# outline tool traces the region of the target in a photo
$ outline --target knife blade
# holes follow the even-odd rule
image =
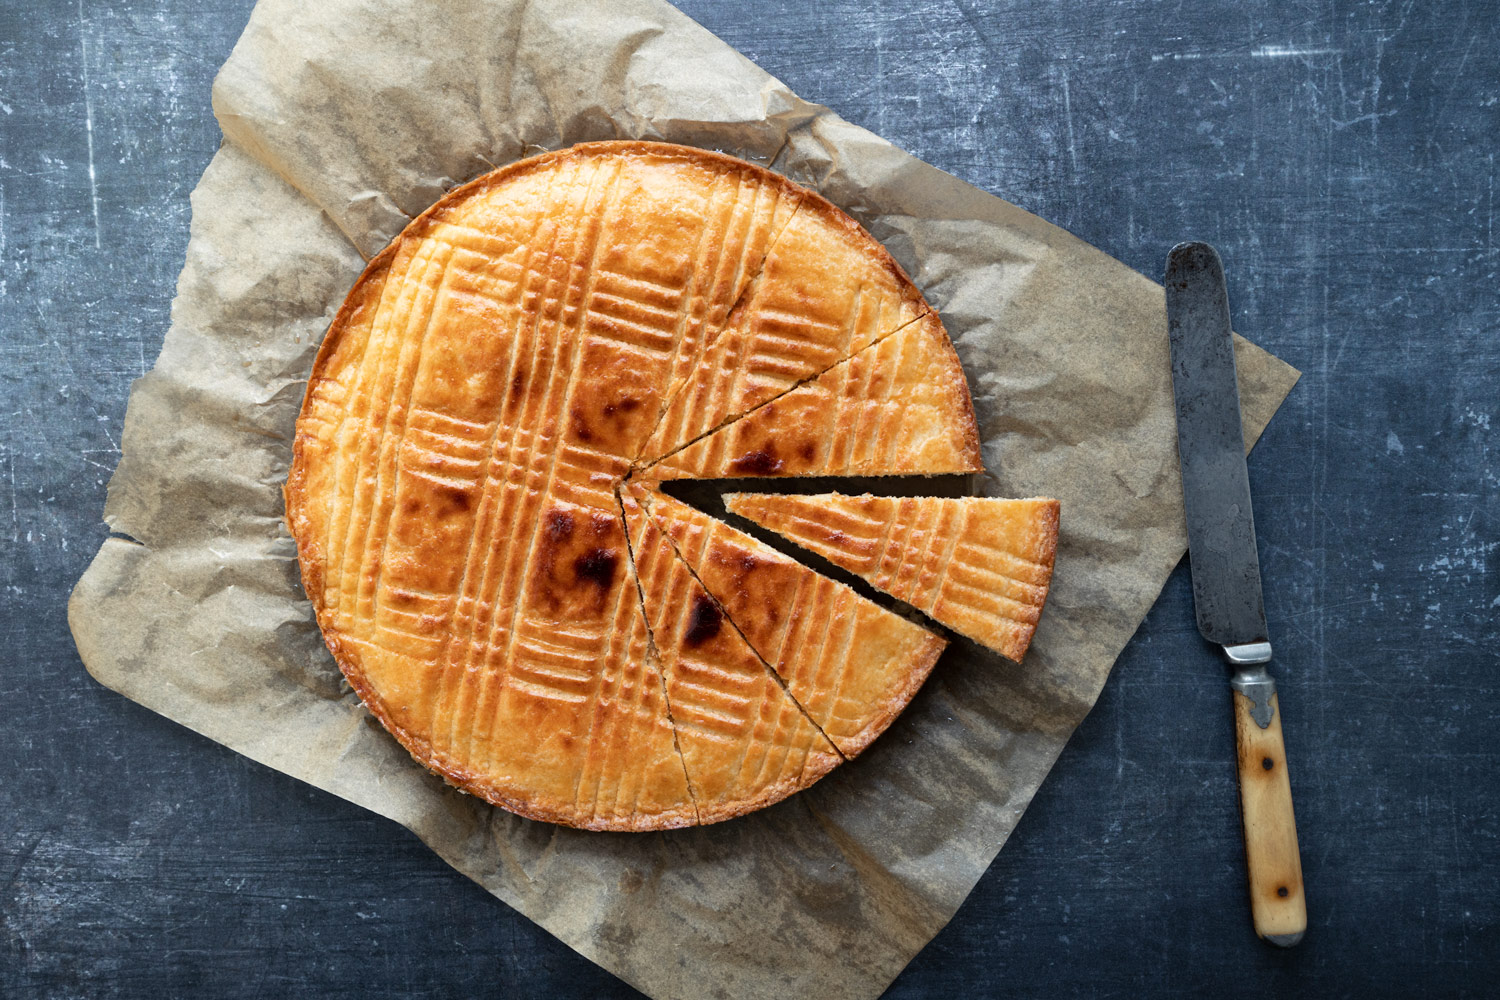
[[[1265,665],[1273,658],[1266,623],[1243,435],[1227,291],[1220,255],[1205,242],[1185,242],[1170,250],[1164,279],[1179,451],[1196,622],[1205,639],[1222,647],[1233,671],[1230,681],[1236,716],[1240,794],[1252,915],[1258,936],[1284,948],[1300,941],[1306,929],[1305,898],[1276,686]]]

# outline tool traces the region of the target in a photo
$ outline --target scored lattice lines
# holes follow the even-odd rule
[[[563,306],[558,322],[548,330],[555,345],[539,413],[567,412],[578,376],[576,362],[583,326],[591,312],[599,271],[595,264],[596,249],[604,234],[617,219],[622,207],[612,196],[621,168],[615,164],[600,187],[602,170],[593,171],[583,196],[577,203],[573,224],[568,227],[567,280],[557,291],[557,302]],[[493,618],[493,609],[509,604],[509,623],[502,629],[503,657],[509,660],[522,610],[529,606],[533,569],[543,519],[538,510],[535,517],[515,519],[522,535],[527,537],[524,545],[525,557],[512,565],[521,567],[514,588],[507,581],[490,605],[491,615],[485,627],[492,639],[500,624]],[[556,477],[562,457],[561,436],[545,448],[534,495],[541,504],[555,494]],[[492,698],[491,689],[504,682],[487,671],[480,679],[477,700],[485,707]],[[528,435],[527,455],[534,453],[539,436],[534,432]],[[600,690],[596,678],[586,700],[591,705]]]
[[[371,338],[384,331],[374,385],[395,384],[395,393],[380,423],[379,434],[364,439],[357,466],[362,473],[373,464],[374,475],[361,474],[358,478],[345,539],[339,587],[339,605],[357,617],[378,588],[387,536],[383,529],[389,518],[389,503],[381,503],[382,487],[395,473],[387,470],[395,461],[404,422],[402,415],[430,325],[433,309],[424,318],[418,303],[433,302],[446,276],[448,258],[440,246],[422,247],[398,284],[403,307],[385,331],[372,325]],[[366,569],[373,554],[375,558],[373,579]],[[345,583],[352,567],[353,590]],[[421,324],[417,336],[411,336],[414,324]],[[372,551],[372,539],[378,539],[379,549]]]
[[[404,271],[398,272],[397,265],[411,265],[410,256],[398,253],[387,267],[374,306],[368,308],[368,317],[362,325],[352,327],[351,334],[363,333],[350,391],[350,413],[340,424],[333,451],[335,480],[338,485],[337,495],[347,500],[334,506],[326,527],[325,548],[325,601],[332,615],[340,621],[344,616],[344,580],[348,547],[353,536],[361,497],[359,473],[365,461],[366,448],[362,437],[355,432],[368,419],[375,397],[373,387],[385,349],[384,322],[401,304],[401,292],[404,286]],[[345,458],[353,439],[361,445],[352,458]]]
[[[607,320],[611,328],[625,331],[621,340],[634,347],[665,353],[670,347],[667,305],[674,304],[681,308],[691,300],[679,290],[635,276],[620,275],[585,266],[585,285],[578,295],[573,281],[562,287],[550,282],[541,289],[542,300],[536,313],[547,315],[562,305],[564,321],[573,320],[581,328],[592,315]],[[476,611],[466,624],[488,636],[484,643],[462,642],[466,665],[483,644],[486,659],[504,659],[504,650],[513,639],[516,616],[527,603],[527,591],[524,583],[512,602],[496,598],[479,604],[472,596],[467,604]],[[562,472],[570,479],[607,470],[618,475],[621,470],[609,467],[608,457],[572,450],[561,457],[554,449],[539,492],[543,497],[553,495],[557,473]],[[456,466],[469,475],[478,473],[472,453],[450,441],[447,447],[428,449],[427,455],[439,459],[434,465]],[[480,575],[479,593],[494,593],[491,577],[493,546],[486,553]],[[493,613],[507,603],[511,605],[511,628],[499,629]],[[536,534],[533,530],[524,566],[529,570],[534,554]],[[465,585],[471,577],[472,560],[466,560]],[[585,258],[591,263],[591,244],[584,239]],[[515,447],[523,442],[513,440],[510,457],[515,458]],[[587,206],[594,200],[586,194],[580,206]],[[489,460],[485,461],[484,478],[489,480]],[[575,311],[570,307],[580,298],[582,308]],[[572,397],[571,378],[564,398]],[[642,315],[651,320],[649,324],[638,322]],[[474,695],[482,702],[486,700],[484,692]],[[590,192],[598,177],[590,177]],[[629,295],[610,295],[628,289]],[[601,284],[606,292],[597,296]],[[675,325],[680,328],[684,320],[679,319]],[[480,684],[487,686],[488,676]]]
[[[729,623],[744,644],[754,655],[762,667],[806,721],[816,729],[830,748],[842,758],[842,753],[788,687],[785,680],[754,646],[719,601],[703,583],[693,566],[683,555],[675,538],[666,530],[666,526],[658,519],[656,525],[670,545],[673,557],[682,565],[698,589],[712,601],[725,622]],[[656,519],[657,515],[646,506],[646,516]]]
[[[575,212],[572,230],[573,243],[569,248],[568,284],[563,296],[571,299],[576,284],[582,304],[577,316],[579,325],[588,312],[596,274],[594,265],[595,249],[605,230],[615,222],[622,207],[618,202],[612,204],[610,196],[621,168],[616,164],[595,201],[594,193],[601,171],[596,169],[589,179],[587,189]],[[572,331],[554,330],[559,357],[555,358],[540,409],[543,414],[567,412],[578,377],[575,362],[580,330],[576,326]],[[519,564],[522,568],[522,581],[513,604],[507,633],[514,633],[517,619],[529,596],[529,583],[543,519],[539,516],[533,519],[524,550],[526,554]],[[539,492],[542,498],[550,498],[561,449],[555,440],[544,458],[545,467]],[[559,381],[556,373],[564,373],[560,401],[550,406]],[[535,444],[537,434],[533,432],[529,439]]]
[[[494,547],[488,543],[497,507],[508,498],[506,491],[497,489],[495,471],[503,440],[507,452],[512,448],[518,427],[498,417],[489,424],[481,476],[484,485],[476,518],[465,546],[464,569],[459,580],[457,606],[461,613],[466,606],[469,612],[452,623],[449,651],[439,682],[438,704],[452,708],[455,717],[459,714],[452,702],[461,702],[466,686],[467,670],[475,653],[475,630],[481,616],[480,598],[491,576],[491,564]],[[546,277],[541,267],[555,246],[556,229],[546,243],[545,251],[540,245],[547,218],[539,211],[533,218],[527,246],[532,248],[515,288],[517,302],[525,302],[529,289],[545,285]],[[523,353],[513,346],[504,378],[506,385],[513,385]],[[518,342],[526,319],[524,313],[516,315],[512,344]],[[559,178],[555,171],[546,177],[544,195],[550,196]],[[453,746],[454,729],[450,726],[446,744]],[[534,334],[539,317],[533,317],[530,325]],[[487,634],[482,644],[488,650],[490,638]],[[510,432],[502,440],[502,431]]]
[[[592,788],[588,798],[593,815],[598,815],[601,807],[601,789],[610,769],[605,761],[628,756],[633,748],[632,741],[643,736],[647,740],[646,752],[650,752],[653,732],[666,716],[664,692],[659,714],[651,709],[652,692],[657,691],[658,683],[650,665],[633,658],[638,645],[643,653],[648,651],[645,623],[638,618],[638,590],[631,585],[618,590],[605,649],[600,658],[602,662],[618,662],[622,668],[600,677],[600,688],[589,730],[591,740],[602,722],[601,745],[615,748],[613,753],[600,757],[589,755],[597,768],[590,783],[585,769],[580,771],[574,789],[575,806],[583,804],[585,784]],[[619,813],[625,781],[617,776],[607,811]],[[641,786],[637,783],[632,792],[631,812],[641,792]]]
[[[734,281],[741,289],[716,324],[706,324],[698,339],[697,357],[700,361],[728,326],[737,311],[751,296],[762,276],[767,262],[780,240],[804,206],[804,200],[799,197],[778,231],[770,237],[754,268],[740,285],[746,255],[750,245],[749,234],[753,231],[754,209],[746,216],[748,229],[745,238],[745,252],[741,254]],[[642,440],[642,449],[653,439],[676,397],[689,388],[694,382],[694,373],[690,373],[676,384],[669,386],[663,397],[658,415],[650,431]],[[758,185],[756,195],[760,194],[769,185]],[[633,464],[638,464],[643,456],[638,453],[633,459]],[[776,197],[780,198],[780,191],[776,190]],[[701,367],[694,365],[694,371]]]
[[[749,408],[725,418],[710,428],[671,448],[663,454],[644,461],[638,456],[632,466],[633,471],[647,471],[698,443],[777,402],[783,397],[816,381],[842,365],[850,364],[854,359],[875,348],[885,341],[925,318],[931,310],[923,310],[917,317],[878,337],[869,344],[813,373],[804,376],[777,391],[771,396]]]
[[[516,657],[509,670],[508,683],[526,683],[529,692],[539,697],[579,704],[591,699],[599,679],[595,664],[601,639],[605,638],[601,630],[583,633],[558,632],[549,628],[546,633],[538,631],[542,626],[525,621],[515,642],[516,648],[530,655]]]
[[[680,737],[663,666],[657,649],[649,615],[646,610],[644,592],[619,484],[615,489],[616,508],[626,543],[627,561],[631,578],[636,585],[637,609],[646,634],[648,662],[659,684],[664,707],[672,733],[674,748],[682,768],[687,789],[694,808],[695,820],[701,823],[701,811],[698,804],[698,798],[681,746]]]

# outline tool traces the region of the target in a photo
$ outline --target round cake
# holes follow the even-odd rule
[[[657,490],[658,478],[974,472],[980,468],[977,432],[963,371],[935,313],[888,253],[837,207],[771,171],[728,156],[664,143],[590,143],[512,163],[448,193],[369,263],[332,324],[310,375],[285,494],[305,587],[330,650],[363,703],[421,763],[458,787],[526,817],[593,829],[649,830],[720,821],[770,804],[810,784],[870,743],[910,699],[942,649],[942,639]]]

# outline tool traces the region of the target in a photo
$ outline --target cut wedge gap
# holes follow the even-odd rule
[[[991,661],[996,668],[1014,668],[1018,662],[951,627],[920,608],[873,586],[868,580],[748,518],[725,508],[724,497],[735,491],[753,492],[780,490],[786,495],[813,495],[837,486],[850,487],[850,480],[832,477],[804,480],[672,480],[657,484],[662,493],[728,525],[814,572],[846,587],[875,605],[946,639],[951,645],[965,650],[965,657]],[[925,479],[918,477],[892,477],[891,496],[969,496],[973,494],[963,485],[972,477],[944,476]],[[934,489],[922,493],[923,483],[936,484]],[[889,480],[881,479],[878,484],[883,488]]]
[[[941,473],[929,475],[901,475],[860,477],[820,476],[785,478],[766,477],[683,479],[650,481],[652,488],[722,520],[727,515],[738,518],[723,505],[722,498],[729,494],[774,494],[794,496],[834,493],[869,492],[891,497],[915,497],[961,498],[976,496],[976,473]]]
[[[923,611],[880,590],[858,575],[748,518],[727,509],[722,498],[733,491],[753,482],[765,490],[804,485],[801,481],[753,480],[672,480],[655,484],[663,494],[720,521],[816,573],[849,588],[861,597],[884,609],[951,641],[960,639],[975,646],[987,656],[1002,660],[998,654],[969,640]],[[833,479],[833,483],[847,486],[849,481]],[[941,477],[945,480],[958,480],[963,477]],[[958,488],[944,482],[946,488]],[[809,480],[808,485],[819,480]]]

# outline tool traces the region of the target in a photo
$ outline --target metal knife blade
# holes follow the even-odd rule
[[[1265,666],[1273,657],[1267,631],[1246,463],[1227,295],[1222,264],[1214,248],[1192,241],[1172,248],[1164,277],[1181,466],[1196,617],[1200,632],[1210,641],[1221,645],[1235,670],[1230,679],[1236,718],[1239,783],[1252,916],[1258,936],[1283,948],[1300,942],[1306,927],[1306,904],[1276,686]]]
[[[1210,641],[1229,648],[1268,642],[1245,452],[1227,294],[1221,260],[1211,245],[1192,241],[1175,246],[1168,256],[1165,283],[1174,393],[1196,619],[1200,632]]]

